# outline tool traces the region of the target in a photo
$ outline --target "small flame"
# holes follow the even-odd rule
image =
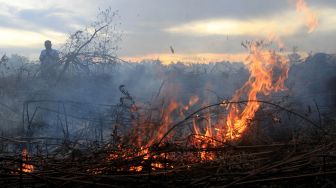
[[[143,166],[131,166],[129,170],[130,171],[137,172],[141,172],[143,170]]]
[[[197,125],[195,118],[192,123],[193,123],[193,129],[196,135],[195,136],[196,140],[193,143],[194,146],[197,146],[201,148],[201,149],[205,149],[214,146],[216,146],[216,144],[211,138],[215,136],[212,132],[213,131],[211,126],[211,118],[209,114],[208,117],[205,118],[208,119],[208,120],[206,124],[204,134]],[[214,154],[209,152],[204,151],[200,151],[199,154],[201,161],[214,160]]]
[[[151,166],[152,166],[152,170],[161,169],[165,168],[164,167],[164,164],[157,162],[156,163],[152,163]]]
[[[145,162],[145,161],[149,160],[150,157],[154,158],[152,159],[157,159],[158,156],[152,156],[149,154],[149,150],[150,149],[146,148],[141,147],[141,149],[137,155],[138,156],[143,156],[143,161],[140,163],[144,164]],[[159,162],[155,162],[151,163],[152,170],[161,169],[165,168],[164,164],[163,164]],[[137,166],[131,166],[129,169],[129,171],[136,172],[141,172],[143,170],[143,166],[139,165]]]
[[[21,165],[20,171],[22,169],[23,172],[30,173],[34,171],[34,166],[30,164],[22,163],[22,167]],[[28,152],[25,148],[22,151],[22,161],[28,161],[29,157]]]
[[[168,131],[169,127],[173,121],[172,116],[173,118],[173,113],[176,112],[181,105],[182,104],[180,104],[173,100],[174,101],[171,101],[166,109],[162,111],[162,123],[159,127],[157,132],[156,133],[153,138],[150,139],[146,146],[148,147],[152,145],[154,143],[160,140],[167,131]]]

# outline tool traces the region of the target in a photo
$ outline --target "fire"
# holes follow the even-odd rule
[[[205,141],[207,142],[202,144],[202,149],[204,149],[208,148],[209,145],[216,145],[210,141],[212,140],[208,139],[212,137],[212,133],[210,128],[208,126],[205,133]],[[208,153],[204,151],[202,151],[201,154],[201,160],[212,160],[214,159],[214,155],[212,153]]]
[[[289,68],[288,65],[288,59],[286,56],[277,54],[275,52],[263,50],[263,44],[260,42],[251,42],[250,45],[250,54],[247,59],[250,76],[248,80],[241,89],[237,90],[234,96],[231,101],[236,102],[240,99],[246,94],[249,101],[244,109],[240,109],[238,104],[234,103],[229,106],[230,110],[227,119],[226,123],[227,127],[227,135],[226,135],[228,139],[235,139],[240,138],[248,126],[249,122],[253,119],[260,106],[261,105],[257,102],[259,94],[260,95],[268,96],[272,91],[280,91],[285,89],[284,82],[287,77]]]
[[[143,161],[140,163],[143,165],[132,166],[129,169],[129,171],[134,172],[139,172],[143,171],[143,166],[150,158],[154,159],[154,160],[160,157],[156,155],[152,156],[149,153],[149,149],[147,148],[141,147],[139,152],[135,155],[138,156],[143,156]],[[159,162],[152,162],[150,165],[152,170],[161,169],[165,168],[164,164]],[[159,155],[162,157],[163,154]]]
[[[250,55],[247,58],[247,63],[250,74],[248,81],[243,86],[241,89],[237,90],[231,101],[236,102],[244,95],[246,94],[249,101],[244,109],[240,110],[239,105],[235,103],[229,106],[230,110],[226,121],[227,131],[226,137],[229,139],[236,139],[241,137],[243,132],[244,132],[260,107],[260,105],[257,101],[260,94],[266,96],[273,92],[281,91],[285,89],[284,83],[288,75],[289,66],[288,65],[289,59],[284,55],[278,54],[273,51],[266,51],[263,47],[263,42],[253,42],[249,44]],[[309,32],[313,32],[318,25],[316,14],[308,8],[304,0],[296,0],[296,7],[298,12],[303,12],[306,18],[307,25],[309,29]],[[285,46],[279,37],[272,33],[269,37],[270,42],[275,42],[278,46],[282,50]]]
[[[196,139],[193,143],[194,146],[199,147],[204,150],[205,149],[207,148],[216,146],[216,142],[214,142],[211,138],[214,136],[212,132],[211,117],[209,116],[205,118],[208,120],[205,127],[204,133],[202,133],[202,132],[198,126],[195,119],[193,119],[193,130],[195,133],[195,139]],[[202,161],[211,160],[215,159],[214,158],[214,155],[205,151],[202,151],[198,153]]]
[[[174,100],[172,101],[171,101],[166,109],[162,110],[162,114],[161,112],[162,118],[162,122],[153,138],[151,138],[147,144],[147,147],[151,146],[154,143],[161,139],[164,134],[168,131],[169,127],[172,123],[173,121],[172,117],[174,112],[176,112],[181,105]]]
[[[136,172],[141,172],[143,170],[143,166],[131,166],[129,170],[129,171],[133,172],[131,171]]]
[[[22,165],[20,169],[21,171],[21,168],[23,172],[29,173],[34,171],[34,166],[30,164],[22,163]],[[28,152],[25,148],[22,151],[21,156],[22,154],[22,161],[28,161],[29,157]]]
[[[217,114],[218,117],[213,118],[212,112],[194,115],[191,123],[192,136],[191,143],[192,147],[199,149],[196,153],[198,157],[192,156],[190,161],[208,161],[215,160],[217,154],[206,149],[218,147],[223,143],[241,138],[255,117],[257,112],[261,108],[260,97],[268,97],[271,93],[286,90],[285,81],[288,77],[289,65],[289,60],[285,50],[285,45],[276,33],[270,33],[267,42],[261,41],[246,42],[243,46],[249,50],[248,56],[246,57],[245,62],[250,74],[249,78],[241,88],[236,91],[230,102],[224,100],[220,106],[221,109],[228,110],[228,114]],[[156,155],[151,153],[149,148],[158,144],[162,144],[163,138],[171,142],[176,135],[184,135],[183,129],[179,134],[174,135],[176,132],[171,131],[173,123],[177,121],[177,115],[181,119],[185,118],[185,112],[189,111],[194,104],[199,104],[201,99],[197,96],[191,96],[188,103],[184,104],[180,101],[172,100],[168,103],[160,103],[160,107],[154,106],[158,113],[153,113],[150,111],[143,111],[142,119],[134,121],[134,129],[130,135],[136,137],[136,142],[138,149],[133,156],[142,158],[141,162],[133,165],[125,169],[134,172],[140,172],[146,169],[147,166],[153,170],[157,170],[167,168],[175,168],[167,162],[156,162],[160,159],[169,159],[169,155],[167,156]],[[296,0],[296,8],[298,12],[302,12],[305,16],[309,32],[314,31],[318,25],[317,17],[307,6],[304,0]],[[114,160],[120,158],[127,159],[132,158],[127,154],[135,151],[120,148],[120,153],[111,153],[107,160]],[[274,42],[279,52],[275,50],[269,50]],[[132,108],[132,112],[138,112],[141,108]],[[242,100],[246,101],[243,107],[238,104]],[[179,57],[175,53],[174,58]],[[204,107],[210,104],[203,104]],[[158,120],[152,117],[159,117]],[[168,62],[173,62],[170,58]],[[30,164],[32,172],[33,167]],[[167,134],[168,129],[170,134]]]
[[[285,89],[284,81],[286,80],[288,73],[288,59],[285,54],[269,51],[264,47],[270,44],[261,42],[250,42],[245,46],[248,46],[249,52],[246,63],[251,76],[242,87],[236,91],[230,103],[224,101],[220,107],[229,111],[227,115],[223,114],[219,114],[217,120],[213,118],[213,112],[203,113],[195,116],[192,120],[192,130],[194,134],[191,143],[193,147],[200,149],[197,153],[197,157],[191,158],[192,161],[210,161],[216,159],[216,153],[208,151],[205,149],[218,147],[223,142],[237,139],[241,137],[248,127],[250,123],[254,118],[261,105],[258,101],[260,95],[267,96],[274,92],[281,91]],[[167,156],[159,156],[151,154],[150,149],[152,146],[161,142],[163,138],[168,142],[178,135],[184,135],[183,131],[178,133],[173,131],[169,134],[166,134],[178,119],[177,116],[181,119],[185,118],[185,112],[189,111],[191,107],[196,104],[200,104],[200,98],[197,96],[191,96],[188,102],[184,105],[181,101],[172,100],[166,105],[162,105],[157,114],[159,117],[159,123],[148,123],[148,121],[140,120],[136,121],[132,136],[137,137],[137,145],[139,149],[133,156],[142,158],[142,161],[129,167],[127,171],[138,172],[143,171],[147,165],[153,170],[158,170],[167,167],[168,163],[154,161],[162,158],[167,159]],[[120,153],[114,153],[109,156],[110,160],[121,158],[127,159],[126,153],[135,153],[131,151],[124,150]],[[274,34],[269,37],[269,40],[276,43],[281,50],[285,47],[280,38]],[[236,102],[240,101],[243,97],[248,99],[245,107],[241,108]],[[146,111],[144,111],[143,117],[147,117]],[[204,102],[202,106],[209,106]],[[146,163],[153,161],[149,164]]]
[[[164,168],[164,164],[157,162],[155,163],[153,163],[151,164],[152,170],[159,169],[163,169]]]
[[[296,10],[303,13],[306,19],[306,24],[309,29],[309,33],[313,32],[317,27],[318,26],[318,22],[316,14],[307,6],[304,0],[296,0]]]

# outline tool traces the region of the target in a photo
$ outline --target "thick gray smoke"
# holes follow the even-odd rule
[[[120,104],[120,99],[125,96],[120,90],[121,84],[136,103],[151,103],[155,97],[168,103],[172,100],[187,104],[192,96],[197,96],[203,101],[208,103],[217,102],[224,99],[229,99],[232,95],[247,79],[248,72],[242,63],[231,63],[227,62],[204,64],[185,65],[181,63],[166,66],[157,61],[137,63],[121,63],[108,65],[103,68],[98,65],[88,73],[69,69],[57,82],[57,78],[46,80],[39,75],[39,64],[31,63],[19,56],[12,56],[7,63],[2,65],[2,103],[2,117],[14,117],[10,120],[15,122],[10,123],[2,119],[2,130],[7,133],[12,132],[20,133],[23,129],[34,128],[34,134],[40,134],[52,136],[56,135],[60,136],[64,130],[65,112],[69,121],[77,121],[69,124],[82,124],[82,120],[87,123],[92,120],[90,127],[104,120],[104,124],[111,129],[113,121],[113,106]]]
[[[133,104],[151,104],[161,102],[163,106],[168,105],[169,101],[173,100],[187,105],[191,97],[196,96],[200,99],[195,108],[190,109],[187,113],[191,113],[202,105],[215,103],[231,98],[235,90],[241,87],[247,79],[249,74],[243,63],[220,62],[216,63],[186,65],[182,63],[173,64],[166,66],[157,61],[137,63],[119,63],[102,66],[98,65],[89,72],[83,72],[70,69],[59,79],[45,80],[39,76],[39,64],[33,63],[20,56],[13,56],[1,64],[1,112],[0,117],[2,134],[17,136],[38,136],[62,138],[103,140],[110,138],[114,130],[113,124],[123,121],[126,125],[129,118],[133,118],[122,109]],[[336,101],[335,96],[335,83],[336,61],[334,56],[320,53],[307,58],[304,62],[297,63],[292,65],[286,85],[288,90],[280,94],[280,97],[288,96],[283,105],[291,104],[291,108],[316,120],[318,109],[325,120],[335,118]],[[272,100],[280,102],[279,96],[275,96]],[[129,123],[125,128],[130,128],[131,124],[129,119]]]

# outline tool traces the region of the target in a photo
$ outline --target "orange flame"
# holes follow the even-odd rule
[[[143,170],[143,166],[131,166],[129,170],[130,171],[141,172]]]
[[[22,163],[22,164],[21,168],[23,172],[25,172],[29,173],[34,171],[34,166],[30,164]],[[22,160],[24,161],[28,161],[29,155],[28,156],[28,151],[24,148],[22,151]]]
[[[157,159],[158,156],[156,155],[152,156],[149,154],[149,150],[150,149],[141,147],[140,151],[137,154],[137,156],[143,156],[143,157],[142,165],[134,166],[130,166],[129,171],[134,172],[141,172],[143,169],[143,165],[145,161],[149,160],[150,156],[153,159]],[[152,169],[152,170],[161,169],[165,168],[164,164],[159,162],[154,162],[150,164]],[[162,153],[161,155],[163,155]]]
[[[163,136],[168,130],[173,120],[172,119],[172,114],[177,110],[179,106],[181,106],[180,104],[175,101],[171,101],[168,106],[167,109],[163,110],[162,115],[162,123],[158,129],[158,130],[153,138],[147,143],[147,147],[151,146],[154,143],[160,140]]]
[[[304,0],[296,0],[296,8],[297,12],[302,12],[304,15],[306,19],[306,24],[309,29],[309,33],[313,32],[317,27],[318,26],[318,22],[316,14],[307,6]]]
[[[257,42],[252,42],[250,46],[250,54],[247,59],[249,62],[248,67],[250,74],[249,80],[245,83],[241,89],[237,90],[232,100],[233,102],[237,102],[245,93],[249,101],[246,106],[242,111],[237,104],[233,104],[229,106],[230,108],[226,123],[227,127],[227,133],[226,137],[229,139],[233,139],[240,138],[242,134],[246,129],[250,121],[254,118],[255,114],[261,105],[257,102],[258,98],[258,95],[262,94],[266,96],[275,91],[279,91],[285,89],[284,82],[287,77],[288,73],[288,60],[286,56],[279,55],[274,52],[264,50],[261,44]]]
[[[249,78],[243,86],[237,90],[231,100],[234,103],[227,103],[227,101],[223,101],[222,107],[229,110],[228,116],[219,117],[217,122],[213,123],[210,114],[206,117],[202,117],[196,116],[192,122],[192,128],[195,134],[195,140],[192,141],[193,146],[203,149],[218,146],[218,141],[224,141],[235,140],[242,137],[243,134],[247,129],[250,123],[254,118],[261,105],[258,100],[261,96],[267,96],[274,92],[281,91],[286,89],[284,83],[288,76],[289,65],[289,61],[286,55],[265,49],[265,43],[261,42],[252,42],[248,44],[249,53],[246,64],[250,73]],[[136,127],[138,139],[138,145],[141,149],[136,156],[143,156],[143,163],[151,158],[156,160],[156,156],[151,156],[148,148],[153,144],[161,140],[165,134],[169,129],[173,121],[176,114],[180,114],[183,118],[185,111],[189,110],[191,106],[197,104],[200,100],[198,96],[192,96],[188,104],[184,105],[179,102],[172,100],[166,108],[161,110],[158,116],[160,116],[160,124],[154,128],[151,123],[136,124]],[[304,0],[296,0],[296,8],[298,12],[302,12],[306,19],[306,24],[310,32],[314,31],[318,25],[318,22],[315,13],[308,8]],[[282,52],[285,46],[281,39],[275,33],[271,33],[268,37],[269,43],[274,42]],[[198,153],[199,158],[203,161],[210,160],[214,160],[216,156],[215,153],[207,152],[203,150]],[[167,163],[153,162],[151,166],[153,170],[157,169],[161,169],[167,166]],[[143,170],[143,165],[131,166],[128,170],[139,172]],[[237,102],[242,98],[247,98],[247,102],[244,108],[240,107]],[[128,155],[111,154],[108,160],[113,160],[119,157],[125,158]],[[199,123],[197,118],[206,119],[206,122]],[[134,108],[133,111],[139,110]]]
[[[216,135],[213,135],[213,130],[211,122],[211,118],[210,115],[206,115],[208,116],[204,118],[207,120],[203,131],[201,130],[197,124],[195,119],[194,118],[192,122],[193,124],[193,131],[195,132],[195,136],[196,140],[193,143],[193,145],[197,147],[198,145],[201,149],[205,149],[214,146],[216,146],[216,143],[210,138],[216,137]],[[199,152],[199,154],[202,161],[212,160],[215,158],[213,153],[211,153],[204,151]]]

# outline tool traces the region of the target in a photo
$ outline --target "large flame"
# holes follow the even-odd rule
[[[304,0],[296,0],[296,9],[298,12],[302,12],[304,15],[306,20],[306,24],[309,30],[307,31],[310,33],[314,31],[317,27],[318,26],[318,22],[316,14],[308,7]]]
[[[274,91],[279,91],[285,89],[284,82],[287,78],[289,69],[287,56],[275,53],[274,51],[267,51],[263,48],[263,44],[259,42],[253,42],[249,44],[250,55],[247,57],[250,76],[248,80],[241,89],[237,90],[232,100],[233,102],[237,102],[242,96],[246,94],[249,101],[244,109],[242,111],[236,103],[230,105],[230,111],[228,115],[226,123],[227,127],[226,139],[233,139],[240,138],[248,126],[249,122],[253,119],[260,105],[257,101],[258,99],[258,95],[268,95]],[[307,6],[304,0],[296,0],[296,8],[298,12],[303,12],[306,19],[306,23],[309,33],[314,31],[318,25],[316,14]],[[280,38],[274,34],[270,34],[269,40],[276,43],[281,50],[285,47]]]
[[[249,64],[248,65],[250,76],[248,80],[241,89],[237,90],[232,100],[233,102],[237,102],[245,95],[247,95],[248,102],[244,109],[241,110],[238,104],[234,103],[229,106],[230,110],[227,119],[226,123],[227,127],[226,139],[234,139],[239,138],[246,129],[248,127],[249,121],[253,119],[260,106],[261,105],[257,102],[259,94],[260,95],[268,96],[272,91],[279,91],[285,89],[284,82],[287,77],[288,73],[288,60],[287,56],[278,54],[273,51],[268,51],[263,48],[263,44],[260,42],[251,42],[249,46],[250,54],[247,59]]]
[[[229,110],[228,115],[217,113],[217,119],[213,118],[210,112],[207,114],[197,115],[192,120],[193,141],[191,142],[194,147],[201,149],[198,153],[200,158],[203,161],[216,159],[215,153],[206,151],[207,148],[215,147],[224,142],[241,138],[254,118],[261,105],[259,101],[270,95],[271,93],[281,91],[285,89],[285,81],[288,77],[289,65],[288,57],[285,52],[285,45],[277,34],[271,33],[268,37],[268,42],[256,41],[243,43],[243,46],[249,50],[249,54],[245,60],[250,76],[244,85],[236,91],[230,102],[224,101],[222,105],[223,109]],[[184,113],[201,100],[198,96],[191,96],[188,104],[183,105],[181,101],[172,100],[166,105],[161,106],[159,116],[161,120],[157,124],[142,120],[135,122],[135,127],[132,136],[137,137],[137,143],[140,149],[136,156],[143,156],[143,162],[137,166],[131,166],[128,171],[142,171],[144,166],[144,161],[149,161],[149,159],[156,159],[160,156],[150,154],[149,148],[154,144],[161,142],[164,136],[168,140],[173,139],[175,132],[171,132],[170,136],[165,135],[171,127],[173,122],[177,120],[176,116],[180,114],[180,119],[185,118]],[[298,12],[302,12],[305,16],[309,32],[313,32],[318,25],[317,17],[307,6],[304,0],[296,0],[296,7]],[[151,162],[150,165],[153,170],[167,167],[167,163],[157,162]],[[126,154],[117,154],[115,153],[110,155],[110,161],[119,157],[125,158]],[[237,102],[247,100],[244,107],[240,106]],[[275,42],[277,50],[270,50]],[[145,112],[144,117],[149,114],[151,120],[151,113]],[[203,106],[208,106],[208,104],[203,104]],[[164,157],[169,159],[169,156]]]

